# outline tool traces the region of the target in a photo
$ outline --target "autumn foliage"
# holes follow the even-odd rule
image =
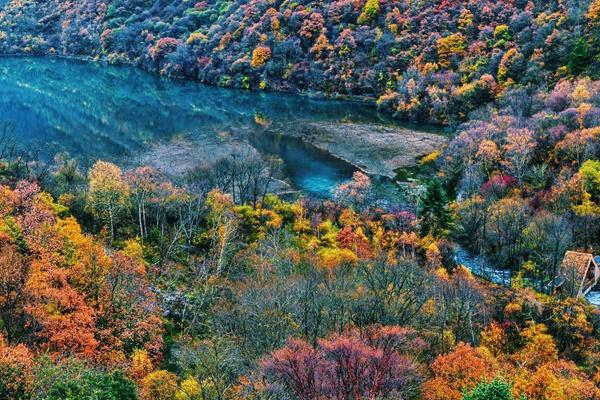
[[[315,349],[304,341],[293,339],[282,349],[276,351],[269,357],[262,361],[262,370],[276,384],[284,386],[301,399],[329,398],[334,399],[359,399],[364,398],[413,397],[418,391],[418,385],[421,379],[418,366],[414,359],[424,344],[410,329],[392,326],[382,328],[370,327],[363,333],[352,331],[326,339],[319,340]]]
[[[165,177],[152,167],[97,161],[89,169],[64,154],[37,177],[28,170],[44,163],[24,163],[0,153],[0,229],[0,399],[238,400],[242,399],[593,400],[600,398],[600,312],[579,292],[583,276],[567,276],[561,262],[568,249],[600,255],[600,2],[497,1],[311,0],[290,2],[258,0],[156,2],[139,0],[0,1],[0,54],[56,55],[132,64],[156,73],[223,86],[357,97],[371,101],[391,118],[445,125],[449,145],[424,157],[415,171],[401,171],[390,181],[358,172],[332,190],[330,199],[271,195],[277,162],[258,154],[227,157],[178,177]],[[248,115],[265,131],[275,126],[268,115]]]
[[[271,56],[271,51],[268,47],[262,46],[255,48],[252,54],[251,66],[255,68],[263,66],[269,59]]]
[[[0,272],[3,294],[0,298],[2,329],[2,362],[10,363],[15,372],[6,371],[10,376],[4,377],[2,382],[12,382],[13,390],[26,391],[34,353],[44,353],[55,359],[71,357],[103,365],[117,366],[126,364],[128,355],[137,348],[145,348],[158,360],[162,350],[162,332],[158,307],[150,290],[143,260],[127,254],[127,250],[108,253],[103,245],[84,232],[72,217],[65,216],[65,208],[53,202],[49,195],[40,191],[36,184],[20,182],[14,190],[3,187],[2,195]]]

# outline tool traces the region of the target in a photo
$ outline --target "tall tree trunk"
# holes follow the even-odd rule
[[[138,204],[138,219],[140,232],[140,236],[143,242],[144,236],[144,229],[142,219],[142,205],[140,201]]]
[[[145,200],[142,204],[142,221],[144,237],[146,237],[148,236],[147,227],[147,219],[146,215]]]
[[[110,243],[112,246],[114,239],[114,215],[112,207],[110,208],[109,209],[110,230]]]

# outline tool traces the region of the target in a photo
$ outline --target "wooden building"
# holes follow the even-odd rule
[[[599,257],[595,257],[589,253],[574,251],[567,251],[561,264],[559,273],[553,282],[554,289],[566,291],[573,296],[585,296],[597,285],[600,279],[600,272]]]

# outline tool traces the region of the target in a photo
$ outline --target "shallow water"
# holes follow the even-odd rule
[[[455,254],[455,264],[464,266],[477,276],[485,278],[499,285],[507,286],[511,286],[511,272],[508,270],[496,268],[495,266],[478,256],[471,254],[459,245]],[[591,304],[597,307],[600,307],[600,288],[596,288],[596,290],[589,292],[585,297]]]
[[[126,164],[136,155],[155,144],[164,143],[175,137],[182,137],[200,143],[207,138],[214,138],[224,133],[249,142],[261,152],[276,154],[283,159],[286,175],[296,187],[310,194],[326,197],[335,185],[350,178],[355,169],[350,165],[299,141],[282,135],[264,134],[265,129],[255,122],[257,116],[270,122],[275,132],[285,133],[285,128],[315,121],[366,122],[389,123],[371,107],[351,102],[315,100],[303,97],[273,93],[259,93],[212,87],[193,82],[160,78],[131,67],[116,67],[62,59],[42,58],[11,58],[0,58],[0,121],[11,121],[15,123],[14,135],[20,143],[30,148],[38,148],[42,159],[50,160],[56,153],[66,151],[73,157],[78,157],[88,163],[100,158]]]
[[[600,291],[591,291],[586,297],[590,303],[598,307],[600,307]]]

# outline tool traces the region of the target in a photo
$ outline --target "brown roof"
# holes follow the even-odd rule
[[[566,270],[568,269],[574,268],[580,278],[583,278],[587,272],[590,265],[594,260],[593,256],[592,254],[574,251],[567,251],[564,257],[561,265],[561,269],[563,273],[570,272]]]

